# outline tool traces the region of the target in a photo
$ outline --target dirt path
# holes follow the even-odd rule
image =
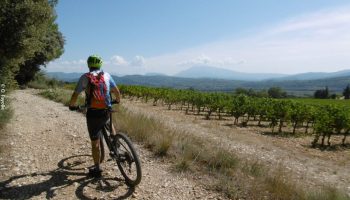
[[[61,104],[50,101],[34,95],[35,91],[31,90],[19,90],[11,93],[12,102],[15,112],[13,119],[3,134],[4,138],[0,144],[5,151],[0,154],[0,199],[45,199],[49,198],[56,199],[123,199],[127,198],[138,199],[226,199],[222,196],[204,189],[201,185],[197,184],[192,177],[187,174],[180,174],[172,173],[170,164],[156,158],[151,153],[139,146],[137,148],[142,161],[143,177],[141,184],[133,190],[125,185],[120,174],[115,178],[116,166],[110,161],[103,164],[104,172],[102,179],[91,179],[86,176],[87,168],[93,163],[90,155],[90,147],[84,115],[75,112],[71,112]]]
[[[150,116],[166,124],[171,128],[197,135],[213,141],[246,159],[262,161],[268,165],[275,166],[280,165],[287,169],[296,181],[306,183],[306,185],[313,185],[317,186],[324,185],[331,185],[346,191],[350,195],[350,149],[345,149],[337,151],[322,151],[318,149],[313,149],[309,147],[312,138],[287,138],[275,137],[259,134],[265,131],[270,131],[270,129],[265,130],[261,128],[255,127],[242,128],[233,126],[233,119],[227,118],[224,120],[205,120],[204,116],[186,115],[184,111],[176,110],[167,110],[167,106],[152,106],[152,103],[143,103],[139,101],[127,101],[123,103],[130,111]]]

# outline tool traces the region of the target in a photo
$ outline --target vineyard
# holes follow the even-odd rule
[[[156,88],[141,86],[130,86],[120,85],[119,87],[124,97],[141,100],[145,102],[152,101],[154,106],[160,105],[166,105],[168,110],[175,109],[182,110],[185,114],[204,115],[207,120],[214,119],[222,120],[226,117],[234,117],[234,125],[239,126],[269,126],[273,134],[289,133],[293,135],[298,133],[314,135],[314,139],[312,143],[313,148],[320,144],[321,147],[325,146],[325,141],[327,138],[327,146],[331,145],[330,140],[332,135],[343,135],[341,144],[346,145],[346,138],[350,131],[350,107],[339,104],[312,104],[298,100],[285,99],[259,98],[251,97],[243,95],[236,95],[225,93],[212,93],[200,92],[192,90],[181,90],[166,88]]]

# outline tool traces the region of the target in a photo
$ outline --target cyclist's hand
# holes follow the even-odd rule
[[[116,100],[112,100],[111,103],[112,104],[119,104],[121,102],[119,101],[115,99]]]
[[[69,110],[73,111],[77,109],[77,107],[75,106],[69,106]]]

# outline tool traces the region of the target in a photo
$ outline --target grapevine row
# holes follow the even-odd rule
[[[215,115],[220,119],[224,116],[230,116],[234,117],[234,125],[246,126],[250,124],[256,124],[259,126],[267,122],[271,128],[272,133],[275,133],[276,126],[278,129],[278,133],[283,133],[283,128],[287,125],[291,125],[293,135],[298,130],[303,129],[303,133],[309,133],[310,128],[315,137],[312,143],[313,146],[316,146],[321,138],[321,146],[324,146],[327,137],[327,144],[330,145],[330,139],[332,135],[343,135],[342,144],[345,144],[346,138],[350,131],[350,108],[338,105],[311,105],[297,101],[266,98],[261,98],[251,97],[244,95],[236,95],[224,93],[209,93],[190,90],[182,90],[166,88],[156,88],[141,86],[129,86],[121,85],[120,89],[123,95],[132,98],[141,99],[146,102],[152,99],[154,107],[160,103],[166,105],[169,110],[175,108],[185,111],[186,114],[192,113],[197,115],[203,113],[208,120]]]

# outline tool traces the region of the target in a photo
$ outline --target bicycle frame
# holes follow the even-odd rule
[[[114,111],[110,110],[109,111],[109,124],[108,130],[109,128],[110,135],[108,136],[107,132],[106,128],[107,130],[106,124],[102,130],[102,136],[100,137],[103,137],[110,151],[110,157],[114,159],[119,159],[119,155],[112,156],[111,153],[112,152],[116,152],[118,155],[118,150],[117,152],[115,148],[111,143],[112,141],[110,139],[111,132],[113,131],[112,112]],[[104,156],[104,147],[102,138],[100,138],[100,144],[101,152]]]

